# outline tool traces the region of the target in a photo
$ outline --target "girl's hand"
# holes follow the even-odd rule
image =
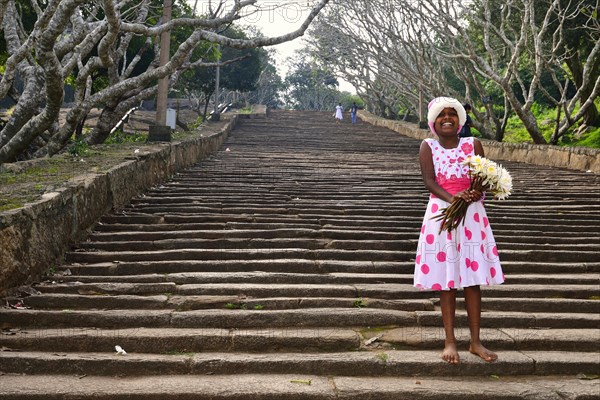
[[[454,200],[460,198],[464,200],[465,202],[470,203],[475,202],[480,200],[483,194],[481,191],[477,190],[465,190],[460,192],[453,196],[452,200]]]

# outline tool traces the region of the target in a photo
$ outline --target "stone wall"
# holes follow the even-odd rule
[[[222,130],[212,135],[154,146],[154,150],[127,161],[111,169],[106,173],[81,176],[66,182],[63,187],[51,193],[46,193],[41,200],[21,208],[0,213],[0,294],[9,288],[17,286],[38,277],[51,267],[61,264],[65,253],[71,244],[85,237],[86,233],[101,216],[111,210],[118,209],[129,203],[130,199],[151,187],[167,180],[174,172],[193,165],[218,149],[237,122],[238,117],[234,114]]]
[[[596,149],[579,147],[565,147],[549,145],[538,145],[526,143],[504,143],[482,139],[486,157],[495,160],[503,160],[529,163],[537,165],[557,167],[600,173],[600,150]],[[384,127],[404,135],[421,140],[433,136],[429,129],[420,129],[417,125],[401,121],[389,120],[374,115],[366,111],[359,110],[359,118],[373,125]]]

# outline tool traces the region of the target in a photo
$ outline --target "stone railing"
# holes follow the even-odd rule
[[[60,265],[67,250],[71,244],[85,237],[88,230],[108,211],[119,209],[128,203],[130,199],[151,187],[167,180],[177,171],[193,165],[217,150],[221,145],[237,122],[239,115],[232,115],[220,131],[204,136],[198,136],[178,142],[158,144],[133,159],[124,162],[112,168],[107,172],[76,177],[66,182],[63,187],[52,192],[44,194],[41,200],[27,204],[24,207],[0,213],[0,294],[11,288],[37,278],[51,267]]]
[[[596,174],[600,173],[600,150],[596,149],[579,147],[565,147],[549,145],[538,145],[526,143],[504,143],[481,139],[485,153],[490,159],[523,162],[536,165],[558,167],[586,171]],[[421,140],[434,135],[427,129],[420,129],[416,124],[386,119],[374,115],[361,109],[359,116],[362,120],[376,126],[385,127],[401,134]]]

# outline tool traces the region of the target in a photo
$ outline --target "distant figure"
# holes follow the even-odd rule
[[[353,102],[353,104],[350,110],[351,114],[351,120],[352,124],[355,124],[357,120],[357,114],[358,108],[355,102]]]
[[[466,114],[466,121],[462,128],[459,132],[459,137],[471,137],[472,135],[471,131],[471,127],[473,127],[473,122],[469,114],[471,112],[471,108],[470,104],[466,103],[463,107],[464,107]]]
[[[337,107],[336,105],[336,110],[334,116],[336,119],[336,123],[339,124],[343,119],[343,108],[341,104],[342,103],[338,103]]]

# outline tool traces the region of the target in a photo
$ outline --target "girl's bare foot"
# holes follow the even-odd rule
[[[498,357],[497,354],[491,351],[486,348],[480,343],[471,343],[469,349],[470,352],[480,357],[485,361],[487,362],[491,362],[495,361]]]
[[[445,347],[441,356],[443,360],[451,364],[459,364],[460,360],[460,359],[455,342],[446,342]]]

